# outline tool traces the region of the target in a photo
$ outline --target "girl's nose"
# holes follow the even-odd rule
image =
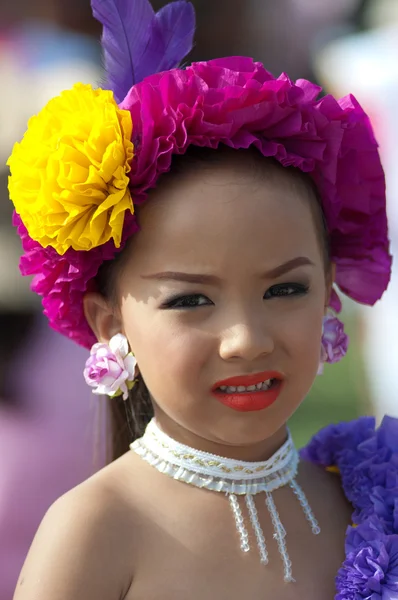
[[[259,357],[273,352],[274,348],[274,342],[272,336],[264,328],[254,327],[244,323],[237,323],[224,331],[221,339],[219,352],[222,360],[230,360],[236,358],[242,359],[248,361],[253,361]]]

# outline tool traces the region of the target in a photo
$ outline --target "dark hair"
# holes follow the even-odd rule
[[[116,459],[129,449],[129,444],[143,434],[146,426],[153,416],[153,408],[149,393],[144,381],[140,375],[136,384],[130,392],[127,402],[119,398],[110,400],[112,447],[112,460]],[[191,146],[184,155],[174,155],[170,171],[161,177],[161,181],[188,173],[193,170],[204,170],[212,168],[215,164],[224,162],[232,153],[243,152],[253,157],[251,163],[255,177],[263,177],[265,169],[270,173],[277,171],[287,170],[279,162],[271,158],[264,159],[261,153],[254,149],[244,150],[233,150],[225,146],[221,146],[215,151],[210,148]],[[330,269],[330,258],[329,239],[326,222],[317,190],[310,176],[295,168],[287,167],[293,183],[297,183],[307,190],[320,244],[324,255],[325,271]],[[125,248],[114,260],[105,262],[101,267],[97,276],[98,292],[111,301],[115,302],[116,281],[123,267],[123,261],[128,247],[128,243]]]

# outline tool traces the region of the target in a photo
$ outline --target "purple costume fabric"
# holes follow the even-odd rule
[[[337,467],[341,475],[343,488],[347,498],[353,506],[353,518],[354,527],[348,527],[345,547],[346,558],[336,578],[337,595],[334,600],[398,600],[398,419],[385,417],[379,429],[375,430],[375,419],[370,417],[363,417],[356,421],[329,426],[320,431],[301,452],[302,458],[324,467]]]

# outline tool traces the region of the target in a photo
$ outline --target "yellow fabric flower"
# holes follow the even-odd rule
[[[130,112],[119,109],[111,92],[99,89],[95,90],[89,85],[77,84],[72,89],[51,100],[37,116],[31,118],[23,140],[15,145],[8,162],[11,172],[9,183],[10,197],[30,236],[44,247],[51,246],[60,254],[64,254],[70,246],[75,250],[88,250],[101,245],[113,238],[116,247],[120,246],[125,213],[128,209],[133,214],[134,207],[129,189],[129,174],[134,148],[131,141],[132,125]]]

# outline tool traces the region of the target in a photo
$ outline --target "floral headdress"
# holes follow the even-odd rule
[[[42,296],[44,311],[52,327],[88,349],[96,340],[82,312],[85,292],[96,289],[96,275],[103,262],[113,259],[138,228],[134,207],[146,201],[148,191],[155,186],[160,175],[170,169],[174,154],[183,154],[191,144],[215,149],[221,144],[237,149],[255,146],[265,157],[272,157],[285,166],[297,167],[311,176],[319,191],[330,237],[332,259],[336,266],[336,284],[346,295],[359,302],[371,305],[381,297],[389,282],[391,263],[387,233],[384,177],[377,146],[368,117],[352,95],[338,100],[329,95],[318,99],[321,88],[305,80],[291,81],[285,73],[276,79],[259,63],[245,57],[233,57],[192,64],[184,69],[176,67],[191,50],[194,27],[194,12],[190,3],[182,1],[173,2],[155,14],[147,0],[92,0],[93,14],[104,26],[102,40],[107,78],[105,89],[94,89],[81,83],[50,101],[38,116],[32,118],[22,142],[16,144],[8,162],[11,172],[9,183],[10,195],[15,206],[14,223],[22,240],[24,252],[20,265],[23,275],[34,275],[32,289]],[[335,291],[331,303],[335,310],[340,311],[340,302]]]

